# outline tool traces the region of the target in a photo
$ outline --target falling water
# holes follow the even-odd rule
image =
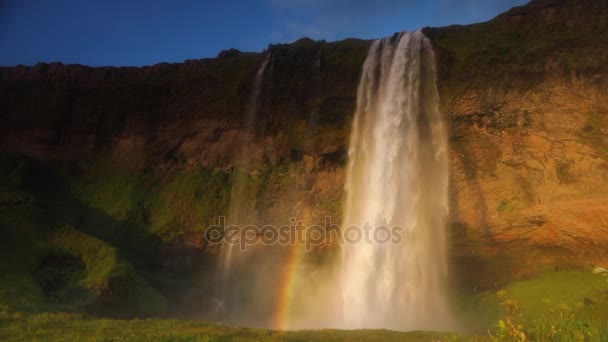
[[[272,56],[272,53],[267,53],[265,58],[260,67],[256,73],[244,117],[243,124],[248,133],[253,137],[256,133],[256,119],[259,119],[259,100],[263,89],[265,72]],[[246,151],[241,148],[241,155],[237,155],[236,159],[242,160]],[[244,144],[242,147],[247,148]]]
[[[246,109],[242,120],[243,132],[237,138],[237,144],[233,159],[233,168],[231,197],[226,222],[226,226],[231,225],[247,225],[255,222],[248,222],[251,218],[251,210],[248,210],[245,197],[248,191],[247,172],[247,166],[253,152],[253,144],[256,137],[260,132],[261,129],[258,121],[262,121],[260,106],[260,99],[263,92],[264,84],[264,80],[267,68],[272,58],[271,52],[269,52],[255,75]],[[229,291],[229,280],[235,261],[235,250],[239,250],[239,246],[226,243],[221,246],[219,272],[217,280],[216,300],[221,302],[222,307],[228,305],[224,301],[229,300],[227,292]]]
[[[343,314],[342,321],[345,328],[386,328],[400,330],[445,328],[448,323],[448,313],[444,290],[447,275],[445,226],[448,214],[448,156],[446,128],[439,110],[434,56],[430,42],[421,32],[405,33],[373,42],[363,67],[357,98],[357,108],[352,129],[346,185],[347,198],[345,206],[343,227],[371,225],[371,237],[385,238],[379,226],[400,227],[401,242],[382,243],[375,240],[372,244],[364,240],[343,246],[342,285]]]
[[[310,128],[316,128],[318,121],[320,107],[321,89],[320,85],[321,83],[321,63],[322,49],[319,49],[315,58],[312,68],[312,77],[313,89],[311,93],[311,98],[315,103],[315,105],[311,111],[308,120],[308,124]]]

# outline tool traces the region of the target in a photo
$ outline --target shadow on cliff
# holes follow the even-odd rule
[[[451,206],[456,214],[457,223],[452,223],[451,232],[452,258],[453,280],[457,286],[466,292],[470,291],[475,292],[487,289],[494,289],[506,282],[510,281],[513,276],[511,273],[518,261],[513,258],[513,247],[517,250],[518,246],[505,246],[497,240],[491,226],[489,210],[485,193],[479,181],[480,175],[475,161],[466,150],[459,150],[455,151],[459,154],[463,172],[468,186],[475,211],[473,222],[465,223],[462,218],[458,216],[460,209],[458,205],[456,190],[451,185]],[[451,139],[467,139],[464,137],[458,136]],[[521,243],[517,240],[516,245]]]
[[[118,257],[127,261],[122,270],[127,270],[124,274],[110,273],[106,287],[97,289],[97,299],[87,307],[87,312],[108,316],[128,317],[134,314],[133,303],[139,274],[145,274],[159,270],[161,265],[159,258],[160,239],[149,232],[145,225],[136,218],[123,220],[119,220],[98,209],[83,203],[73,192],[68,180],[75,175],[70,172],[54,165],[44,164],[35,159],[21,154],[0,152],[0,182],[2,186],[2,198],[10,197],[12,192],[22,194],[23,201],[13,203],[2,201],[0,207],[7,214],[0,221],[4,232],[10,235],[11,231],[18,231],[24,224],[33,228],[32,235],[34,240],[20,246],[9,246],[9,248],[29,248],[35,250],[40,242],[46,246],[34,271],[49,267],[48,262],[52,260],[51,268],[60,273],[70,265],[62,265],[63,260],[74,261],[70,258],[64,257],[61,248],[50,248],[54,243],[44,240],[67,227],[77,235],[84,232],[85,240],[77,240],[75,248],[84,251],[83,241],[88,242],[86,235],[102,241],[89,244],[92,246],[103,246],[107,243],[109,249],[116,247],[118,251]],[[88,251],[89,255],[79,256],[86,264],[87,269],[96,264],[101,264],[104,260],[85,260],[100,255],[97,250]],[[10,214],[18,208],[28,208],[23,216]],[[59,274],[52,281],[62,280],[66,281],[67,274]],[[28,270],[21,270],[16,266],[16,272],[28,272]],[[40,283],[42,292],[46,292],[44,284]],[[68,297],[69,302],[76,299]]]

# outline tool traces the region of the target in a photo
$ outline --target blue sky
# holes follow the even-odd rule
[[[426,26],[444,26],[452,24],[464,24],[485,21],[514,6],[525,4],[527,0],[254,0],[162,0],[0,0],[0,65],[33,64],[40,62],[78,63],[97,66],[106,65],[147,65],[162,62],[180,62],[186,59],[213,57],[221,50],[235,48],[245,51],[261,51],[270,43],[290,42],[305,36],[332,41],[350,37],[365,38],[378,38],[403,30],[414,30]]]

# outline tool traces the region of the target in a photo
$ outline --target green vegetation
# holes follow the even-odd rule
[[[229,196],[229,186],[226,174],[205,169],[177,172],[161,177],[139,171],[128,165],[118,165],[115,160],[105,157],[97,158],[85,172],[75,172],[59,167],[51,167],[19,154],[0,153],[0,231],[3,237],[0,241],[0,308],[9,312],[38,313],[47,311],[80,312],[114,316],[150,315],[166,313],[168,302],[165,284],[170,281],[158,282],[159,245],[161,238],[171,241],[181,233],[200,230],[224,209]],[[184,282],[181,278],[173,276],[172,280]],[[200,275],[183,274],[186,278]]]
[[[81,284],[85,287],[100,293],[109,287],[109,282],[118,279],[128,279],[133,277],[134,270],[130,264],[120,258],[117,249],[98,239],[96,239],[72,228],[66,226],[56,230],[48,240],[50,246],[57,248],[59,254],[66,254],[83,261],[86,267],[86,276],[82,279]]]
[[[109,159],[100,158],[85,175],[72,182],[75,196],[83,203],[90,207],[101,211],[117,223],[113,226],[107,222],[100,225],[106,232],[96,232],[97,234],[108,235],[108,229],[115,229],[111,234],[120,234],[124,227],[124,222],[128,222],[131,227],[140,231],[140,235],[151,234],[170,241],[182,234],[190,232],[201,232],[216,221],[218,216],[225,214],[230,195],[230,180],[228,174],[223,171],[215,171],[203,168],[172,172],[168,174],[158,175],[132,170]]]
[[[0,206],[5,207],[14,207],[22,205],[27,205],[31,202],[32,198],[26,193],[20,190],[9,185],[0,185]]]
[[[78,315],[48,313],[28,316],[0,312],[0,339],[8,339],[16,341],[44,340],[61,341],[106,341],[110,340],[123,341],[316,341],[349,341],[354,339],[358,341],[431,341],[451,340],[453,334],[447,333],[417,332],[397,332],[382,330],[349,330],[289,331],[285,332],[262,329],[239,328],[229,327],[219,324],[211,324],[189,321],[165,320],[152,319],[142,320],[120,320],[96,319]]]
[[[206,227],[216,223],[218,217],[226,214],[226,209],[229,203],[231,186],[228,174],[221,171],[211,171],[206,168],[178,173],[170,180],[157,189],[150,206],[150,228],[154,234],[169,240],[185,232],[204,231]]]
[[[536,84],[545,80],[547,76],[563,76],[568,77],[572,74],[592,76],[607,71],[608,59],[608,37],[606,25],[594,26],[594,19],[568,26],[556,24],[568,18],[559,18],[554,26],[538,24],[544,20],[535,17],[543,15],[537,12],[528,14],[527,22],[510,21],[508,17],[503,17],[498,20],[466,26],[453,26],[442,28],[433,28],[426,31],[432,38],[436,46],[440,68],[440,77],[449,81],[451,89],[477,87],[530,89]]]
[[[44,254],[44,250],[42,245],[36,241],[28,225],[23,225],[18,229],[9,229],[5,226],[1,225],[2,240],[0,238],[0,305],[4,310],[21,311],[45,310],[47,307],[43,293],[33,274],[38,267],[40,261]],[[6,210],[0,210],[1,218],[5,218]]]
[[[341,340],[356,337],[361,340],[391,339],[400,340],[416,336],[423,340],[429,340],[428,335],[406,334],[381,331],[363,332],[316,331],[281,333],[264,330],[231,328],[194,322],[180,321],[150,320],[123,321],[88,318],[80,315],[52,314],[35,314],[37,312],[61,309],[48,303],[34,276],[27,274],[27,268],[37,268],[34,258],[41,258],[42,249],[33,245],[26,249],[12,248],[2,248],[3,252],[34,252],[38,251],[38,255],[26,253],[20,256],[12,255],[10,259],[3,255],[3,260],[15,260],[20,262],[2,263],[3,273],[0,284],[0,298],[4,312],[0,321],[0,336],[29,340],[33,338],[60,340],[90,338],[99,340],[113,338],[144,340],[159,338],[170,340],[228,340],[252,338],[263,340]],[[608,329],[605,319],[608,314],[608,277],[580,271],[551,272],[537,278],[516,282],[504,287],[507,297],[517,305],[517,314],[504,309],[506,298],[497,298],[492,290],[469,296],[462,297],[458,314],[463,320],[463,324],[477,332],[483,340],[486,328],[491,327],[492,336],[499,338],[506,336],[505,329],[511,329],[506,317],[511,315],[514,325],[527,336],[528,340],[575,340],[581,336],[588,336],[584,340],[597,341],[607,337]],[[66,228],[55,233],[68,235],[61,239],[63,246],[69,246],[83,238],[78,245],[91,246],[77,248],[83,256],[91,252],[85,252],[94,246],[100,248],[103,254],[111,252],[104,244]],[[111,277],[111,269],[121,269],[120,262],[111,254],[100,259],[108,259],[105,266],[87,272],[80,280]],[[3,242],[22,246],[30,236],[19,236],[7,234]],[[499,320],[503,321],[504,326],[498,325]]]
[[[109,157],[101,157],[94,163],[83,177],[71,178],[70,175],[65,175],[72,180],[70,185],[73,189],[74,195],[85,204],[91,207],[102,211],[112,218],[118,220],[124,220],[129,218],[130,213],[137,210],[139,205],[146,199],[147,195],[144,186],[145,179],[143,175],[135,170],[131,170],[115,163]]]
[[[418,332],[397,332],[382,330],[361,330],[343,331],[337,330],[275,331],[264,329],[239,328],[193,321],[149,319],[123,320],[100,319],[79,314],[53,313],[26,314],[13,311],[0,310],[0,339],[23,340],[116,340],[139,341],[157,340],[176,341],[300,341],[323,340],[339,341],[355,339],[359,341],[470,341],[602,341],[608,338],[608,279],[607,275],[581,271],[549,272],[538,277],[513,283],[496,292],[489,290],[473,295],[461,296],[454,312],[462,327],[470,334]]]
[[[59,165],[44,164],[24,155],[1,153],[0,158],[0,212],[0,227],[4,238],[0,244],[4,258],[0,262],[0,305],[7,310],[27,314],[55,311],[122,317],[157,315],[167,312],[172,301],[178,307],[191,288],[204,286],[200,265],[213,259],[212,255],[202,255],[195,260],[188,255],[171,257],[169,270],[160,267],[162,260],[161,245],[178,241],[184,236],[198,240],[208,226],[216,224],[218,216],[226,215],[232,188],[231,175],[225,171],[202,168],[173,169],[166,172],[144,171],[139,160],[101,155],[95,158],[81,170],[75,170]],[[253,164],[245,172],[246,197],[251,199],[252,210],[259,212],[272,211],[272,219],[281,224],[288,222],[296,206],[300,184],[297,179],[304,174],[301,162],[285,160],[274,163],[267,161]]]
[[[498,292],[486,291],[464,299],[459,304],[463,313],[464,323],[480,333],[494,322],[492,332],[493,340],[500,341],[605,341],[608,337],[608,275],[580,271],[549,272],[536,278],[516,282],[508,285]]]

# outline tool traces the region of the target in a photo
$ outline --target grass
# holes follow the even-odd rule
[[[28,231],[28,227],[22,225],[21,230],[10,229],[0,225],[2,237],[0,240],[0,307],[6,310],[28,311],[35,310],[43,310],[47,309],[44,295],[33,275],[44,252],[43,247],[36,241],[34,236]],[[5,210],[0,210],[0,215],[4,217]]]
[[[30,206],[0,208],[0,233],[2,237],[0,241],[0,306],[6,310],[29,311],[49,309],[44,295],[36,279],[34,273],[46,253],[45,244],[38,239],[35,217],[39,212]]]
[[[264,329],[229,327],[219,324],[213,324],[191,321],[165,320],[152,319],[142,320],[120,320],[98,319],[77,315],[48,313],[28,316],[19,314],[0,313],[0,340],[23,341],[39,340],[52,341],[185,341],[348,341],[352,340],[363,341],[431,341],[446,340],[454,334],[431,332],[399,332],[383,330],[331,330],[275,331]]]
[[[521,303],[522,310],[529,315],[536,317],[542,317],[547,311],[547,300],[556,304],[563,304],[571,306],[577,306],[577,304],[583,304],[585,298],[600,301],[607,298],[602,298],[608,294],[608,278],[601,275],[595,275],[590,272],[570,271],[564,272],[552,272],[535,279],[516,282],[504,288],[513,298]]]
[[[203,233],[206,227],[217,223],[217,217],[226,215],[231,189],[231,181],[229,173],[202,168],[172,171],[163,174],[142,172],[135,164],[117,164],[117,160],[101,156],[82,172],[55,169],[20,155],[0,155],[0,198],[8,199],[0,203],[0,227],[2,231],[0,270],[5,271],[0,280],[0,305],[5,305],[7,309],[31,313],[52,310],[95,313],[105,315],[139,315],[162,314],[170,303],[165,296],[175,296],[175,302],[180,302],[189,289],[199,287],[202,280],[198,263],[186,265],[177,275],[160,269],[159,241],[172,241],[182,234]],[[246,181],[253,191],[248,195],[261,211],[281,200],[281,194],[293,188],[295,165],[285,161],[277,164],[263,163],[247,174]],[[170,285],[175,283],[188,284],[188,289]],[[261,187],[265,196],[258,195]]]
[[[66,226],[54,231],[48,241],[51,246],[57,249],[59,253],[64,253],[82,260],[86,267],[86,276],[81,282],[82,286],[99,293],[108,288],[113,280],[118,279],[132,280],[134,276],[134,271],[131,265],[125,260],[120,257],[117,249],[100,240],[87,235],[68,226]]]
[[[510,318],[531,341],[603,341],[608,339],[608,276],[598,275],[583,271],[564,271],[562,272],[551,272],[532,279],[511,283],[499,291],[487,291],[461,299],[459,312],[465,326],[480,334],[489,329],[499,341],[512,341],[516,339],[500,338],[503,329],[507,329],[507,322]],[[498,321],[503,321],[503,326],[499,325]]]
[[[471,296],[461,296],[455,315],[462,319],[461,323],[465,330],[472,331],[474,335],[436,332],[399,332],[384,330],[331,330],[276,331],[264,329],[242,328],[195,321],[162,319],[139,319],[125,320],[97,318],[79,314],[55,313],[33,313],[27,314],[0,309],[0,339],[17,341],[34,340],[50,340],[54,341],[73,340],[102,341],[112,340],[129,341],[311,341],[344,341],[348,340],[367,341],[486,341],[516,341],[515,334],[523,333],[528,341],[602,341],[608,339],[608,276],[594,274],[584,271],[563,271],[546,273],[536,278],[511,283],[499,291],[487,291]]]
[[[122,220],[130,220],[130,211],[139,205],[138,182],[125,190],[122,186],[130,184],[133,179],[120,172],[108,172],[92,173],[98,179],[75,181],[71,184],[65,179],[66,175],[23,156],[11,154],[0,154],[0,198],[11,199],[0,203],[0,309],[28,313],[38,313],[47,311],[92,312],[111,314],[126,312],[141,314],[160,313],[167,303],[162,295],[137,274],[132,262],[125,257],[126,253],[107,239],[125,226]],[[129,243],[141,246],[147,241],[135,239]],[[107,175],[114,175],[115,179],[108,179],[107,187],[103,189]],[[81,191],[78,195],[74,195],[73,188]],[[100,182],[100,175],[106,175]]]
[[[162,295],[145,280],[137,275],[131,264],[120,255],[118,249],[100,240],[68,226],[45,231],[33,224],[23,220],[19,226],[10,226],[10,215],[4,215],[0,223],[2,238],[0,242],[0,309],[8,310],[12,312],[37,313],[48,311],[58,311],[80,312],[91,310],[104,314],[116,314],[120,310],[146,315],[162,313],[167,304]],[[70,266],[69,259],[83,264],[82,270],[77,267]],[[54,263],[48,264],[49,259]],[[4,214],[6,210],[0,210]]]

